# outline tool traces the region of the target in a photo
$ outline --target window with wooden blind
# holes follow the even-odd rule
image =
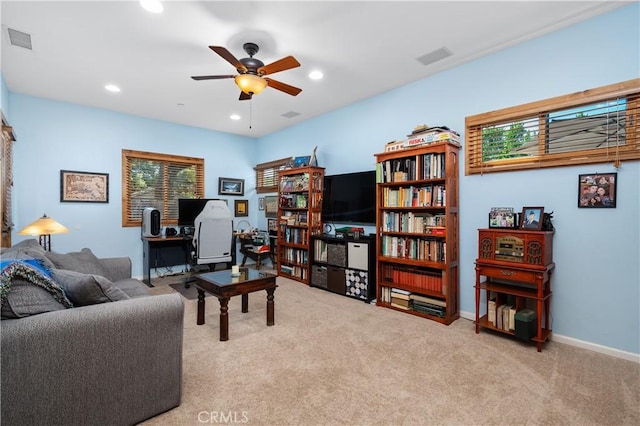
[[[141,226],[142,212],[145,207],[154,207],[161,212],[162,225],[177,225],[178,213],[178,198],[204,198],[204,159],[163,154],[126,150],[122,150],[122,194],[123,199],[122,218],[123,226]]]
[[[466,117],[465,126],[466,175],[473,174],[611,162],[618,166],[622,160],[640,160],[639,122],[640,118],[640,78],[624,82],[509,108]]]
[[[256,193],[263,193],[278,192],[278,179],[279,171],[284,169],[285,165],[292,159],[289,157],[269,162],[259,164],[254,167],[256,174]]]

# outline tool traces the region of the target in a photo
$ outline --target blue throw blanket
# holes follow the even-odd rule
[[[50,292],[56,300],[62,304],[67,308],[73,307],[72,303],[69,301],[61,287],[51,279],[49,272],[45,267],[43,267],[37,259],[27,259],[23,260],[4,260],[0,262],[1,269],[0,276],[0,304],[5,301],[15,278],[21,278]]]

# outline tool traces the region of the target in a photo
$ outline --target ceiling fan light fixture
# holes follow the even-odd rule
[[[260,77],[252,74],[242,74],[235,77],[235,82],[240,89],[242,91],[247,94],[258,94],[264,90],[268,85],[267,81]]]

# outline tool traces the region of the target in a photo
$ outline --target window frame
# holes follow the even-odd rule
[[[288,157],[280,159],[258,164],[254,167],[256,183],[256,192],[257,194],[278,192],[278,186],[279,172],[285,169],[286,165],[291,161],[293,157]],[[265,173],[269,173],[273,175],[273,185],[264,185],[264,177]]]
[[[639,126],[640,114],[640,78],[622,82],[516,106],[465,117],[465,175],[566,166],[612,162],[617,165],[622,160],[640,160]],[[611,100],[617,98],[626,98],[626,138],[625,145],[551,153],[544,152],[546,145],[546,133],[545,128],[549,121],[549,115],[555,112]],[[484,128],[522,121],[530,119],[539,119],[538,137],[538,154],[531,156],[487,161],[483,160],[482,151],[483,147],[482,132]]]
[[[130,195],[129,182],[130,161],[135,160],[147,160],[161,162],[167,165],[171,164],[192,165],[196,167],[196,198],[204,198],[205,191],[204,184],[205,180],[204,175],[204,159],[200,158],[174,155],[170,154],[156,153],[122,149],[122,227],[139,227],[142,223],[142,219],[132,219],[131,216],[129,200]],[[178,218],[170,218],[168,212],[169,205],[168,192],[165,184],[168,177],[166,174],[163,179],[164,197],[164,211],[161,212],[161,224],[164,226],[173,226],[177,225]]]

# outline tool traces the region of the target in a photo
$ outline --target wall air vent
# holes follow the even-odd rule
[[[283,117],[288,118],[292,118],[297,116],[301,114],[299,113],[294,111],[290,111],[282,115]]]
[[[429,53],[417,58],[417,60],[426,66],[436,62],[452,55],[451,51],[445,47],[440,48]]]
[[[9,28],[7,28],[8,32],[9,38],[11,45],[20,47],[32,50],[31,35],[26,33]]]

